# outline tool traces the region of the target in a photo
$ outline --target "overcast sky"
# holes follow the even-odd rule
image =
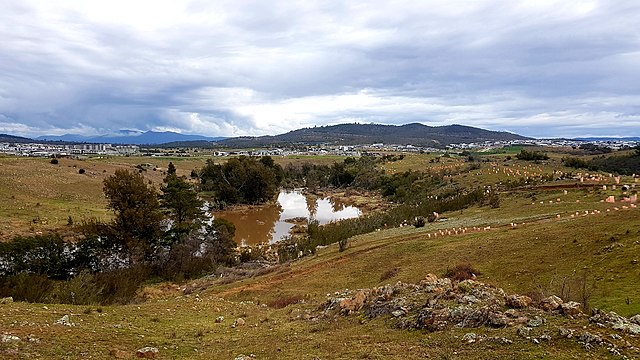
[[[217,136],[279,134],[296,128],[347,122],[397,124],[419,122],[430,125],[462,124],[538,137],[607,135],[612,136],[640,136],[640,1],[501,0],[319,1],[198,1],[154,0],[66,1],[0,0],[0,132],[28,136],[71,133],[93,135],[126,129],[170,131]]]

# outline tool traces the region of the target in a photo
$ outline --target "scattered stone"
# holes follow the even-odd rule
[[[602,343],[602,338],[598,335],[589,333],[591,332],[585,332],[578,337],[578,340],[582,342],[583,344],[587,345],[598,344]]]
[[[341,301],[339,305],[343,312],[349,314],[353,312],[358,311],[362,308],[367,298],[367,294],[363,291],[358,291],[352,299],[345,299]]]
[[[69,315],[64,315],[63,317],[56,321],[55,322],[54,324],[58,325],[67,326],[73,326],[76,324],[71,323],[69,317]]]
[[[220,323],[224,322],[225,319],[224,316],[218,316],[217,318],[216,316],[215,323]]]
[[[560,336],[566,338],[572,338],[574,333],[574,330],[561,327],[559,327],[558,330]]]
[[[463,336],[462,340],[463,342],[471,344],[471,343],[475,343],[477,340],[477,335],[474,333],[467,333]]]
[[[233,327],[244,326],[246,322],[245,321],[243,318],[239,318],[234,322]]]
[[[0,299],[0,304],[6,304],[13,303],[13,298],[11,297],[5,297]]]
[[[420,285],[425,286],[423,285],[435,284],[438,279],[439,278],[435,275],[431,273],[430,273],[425,276],[425,278],[421,281]]]
[[[564,314],[569,315],[576,315],[581,314],[581,304],[577,302],[573,301],[571,301],[561,304],[561,307]]]
[[[159,353],[158,349],[154,347],[143,347],[145,348],[138,349],[136,352],[136,356],[139,358],[148,358],[152,359],[157,357]]]
[[[471,304],[478,303],[481,301],[472,295],[464,295],[459,301],[460,303],[465,304]]]
[[[2,334],[0,339],[2,343],[18,342],[22,341],[21,340],[18,336]]]
[[[497,312],[493,312],[489,314],[489,323],[491,326],[498,327],[504,327],[508,325],[508,319],[504,314]]]
[[[547,334],[544,334],[540,336],[540,340],[544,341],[549,342],[553,339],[552,338],[551,336]]]
[[[256,357],[254,356],[256,355],[252,354],[248,356],[243,354],[240,354],[233,359],[236,360],[252,360]]]
[[[533,300],[529,297],[524,295],[511,295],[507,297],[506,301],[506,305],[513,308],[526,308],[530,306]]]
[[[544,319],[538,316],[535,316],[535,317],[527,322],[527,326],[530,327],[538,327],[543,325],[545,321]]]
[[[640,325],[640,313],[629,318],[629,321],[635,324]]]
[[[633,320],[637,320],[637,315],[629,319],[619,315],[613,311],[606,313],[597,309],[593,309],[593,315],[589,319],[590,322],[595,323],[599,326],[604,327],[608,327],[612,329],[620,331],[627,332],[633,335],[640,335],[640,325],[636,324]]]
[[[541,300],[540,304],[540,308],[541,308],[547,311],[551,311],[558,310],[561,306],[563,304],[563,300],[559,297],[554,295],[548,297]]]
[[[525,338],[529,338],[532,330],[532,328],[524,326],[522,326],[517,328],[517,334],[522,337]]]

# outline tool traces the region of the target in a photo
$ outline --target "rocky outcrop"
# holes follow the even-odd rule
[[[605,327],[635,335],[640,335],[640,323],[639,325],[640,315],[636,315],[628,319],[612,311],[608,313],[595,309],[592,316],[589,319],[589,321],[596,324],[600,327]]]
[[[417,284],[399,282],[369,289],[347,290],[328,295],[326,301],[315,314],[306,314],[302,319],[316,321],[322,318],[332,318],[338,315],[362,317],[364,322],[368,318],[387,317],[395,327],[403,329],[421,329],[432,332],[458,328],[514,328],[513,334],[519,338],[537,344],[549,343],[558,338],[573,339],[586,349],[602,347],[614,355],[624,357],[623,351],[627,351],[636,356],[640,351],[621,336],[635,337],[640,334],[640,314],[627,319],[612,312],[607,313],[596,310],[589,320],[594,326],[588,326],[587,317],[583,315],[581,303],[564,300],[557,296],[550,296],[536,302],[526,295],[508,294],[502,289],[473,280],[466,280],[456,284],[447,278],[439,278],[433,274],[429,274]],[[475,332],[469,332],[461,337],[461,342],[467,344],[494,342],[507,345],[513,343],[511,339],[500,337],[488,337]],[[559,322],[553,317],[563,317],[562,323],[569,323],[568,327],[555,327],[547,321],[553,318],[552,324]],[[601,333],[602,327],[620,331],[621,335]]]
[[[508,295],[502,289],[473,280],[467,280],[454,284],[449,278],[439,278],[435,275],[429,274],[417,284],[398,283],[374,288],[340,292],[329,297],[322,309],[325,315],[337,312],[343,315],[361,313],[370,318],[388,315],[397,320],[397,327],[411,329],[425,329],[431,331],[440,331],[451,327],[464,328],[476,328],[481,326],[496,327],[505,327],[530,323],[530,326],[540,326],[545,320],[537,315],[531,320],[531,311],[542,314],[546,311],[556,311],[563,302],[559,297],[547,298],[543,308],[530,308],[533,302],[530,297],[522,295]]]

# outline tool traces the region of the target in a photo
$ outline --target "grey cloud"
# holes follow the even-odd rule
[[[164,129],[213,135],[256,135],[286,131],[297,127],[349,121],[396,123],[419,121],[431,124],[457,123],[521,132],[525,135],[639,134],[637,118],[640,77],[636,70],[640,54],[639,39],[634,29],[640,17],[640,5],[604,1],[508,2],[485,0],[464,4],[441,1],[420,2],[410,1],[363,3],[324,2],[194,1],[187,4],[157,1],[150,9],[126,7],[124,2],[113,2],[113,12],[127,11],[127,21],[88,9],[86,3],[64,8],[38,1],[3,4],[0,18],[0,118],[0,131],[29,135],[55,131],[98,132],[123,128]],[[623,132],[604,125],[614,118]],[[159,11],[177,7],[176,14]]]

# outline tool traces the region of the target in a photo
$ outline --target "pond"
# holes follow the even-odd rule
[[[250,245],[269,242],[274,243],[288,236],[290,231],[294,226],[295,219],[304,218],[311,220],[316,220],[321,224],[344,219],[357,217],[361,215],[361,211],[356,207],[347,205],[329,198],[320,198],[313,196],[306,196],[297,190],[292,191],[281,191],[278,196],[277,203],[250,208],[215,212],[214,216],[231,221],[236,227],[235,241],[241,245]]]

